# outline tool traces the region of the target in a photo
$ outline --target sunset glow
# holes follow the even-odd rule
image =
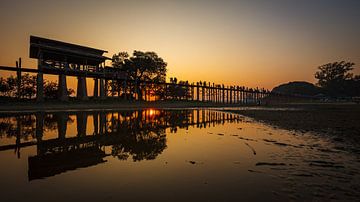
[[[271,88],[281,83],[297,80],[315,82],[314,73],[318,65],[339,60],[348,60],[360,64],[360,23],[359,1],[303,1],[290,4],[288,1],[192,1],[104,1],[100,4],[96,1],[37,1],[5,0],[1,2],[0,13],[1,34],[0,59],[1,65],[13,66],[18,57],[23,57],[23,66],[36,68],[36,61],[29,58],[29,35],[31,34],[92,47],[108,50],[108,57],[122,50],[131,53],[135,50],[154,51],[168,63],[168,77],[176,77],[180,80],[195,82],[200,80],[226,84]],[[76,80],[73,78],[69,78],[69,87],[76,88]],[[355,68],[355,73],[360,73],[359,68]],[[90,80],[88,85],[92,85]]]

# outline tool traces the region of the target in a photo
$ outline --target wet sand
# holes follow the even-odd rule
[[[360,104],[345,103],[323,103],[321,104],[285,104],[268,107],[231,109],[225,110],[240,114],[271,125],[274,127],[290,130],[295,130],[303,133],[310,132],[326,136],[336,142],[343,142],[352,145],[356,152],[360,153],[360,150],[355,147],[360,144]]]

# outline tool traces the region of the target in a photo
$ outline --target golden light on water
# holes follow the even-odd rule
[[[154,109],[148,109],[148,113],[150,117],[154,116],[156,112]]]

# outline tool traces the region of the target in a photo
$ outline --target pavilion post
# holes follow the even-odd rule
[[[196,85],[196,95],[197,93],[196,98],[198,102],[199,100],[199,93],[200,95],[199,90],[199,82],[197,82]]]
[[[67,125],[68,115],[65,113],[58,113],[56,114],[57,122],[58,138],[63,140],[64,139],[66,138]]]
[[[39,72],[37,74],[37,81],[36,90],[37,88],[36,97],[36,101],[40,102],[44,100],[44,91],[43,80],[42,63],[42,58],[40,55],[40,58],[38,60],[38,68]]]
[[[77,94],[77,98],[81,100],[86,100],[88,99],[87,94],[86,77],[82,76],[80,76],[78,77]]]
[[[77,126],[77,136],[86,136],[87,120],[87,116],[86,112],[80,112],[76,114]]]
[[[99,79],[98,78],[94,78],[94,92],[93,90],[94,94],[93,92],[93,97],[97,98],[99,95]]]
[[[62,101],[68,101],[68,95],[67,88],[66,75],[62,74],[59,74],[58,83],[59,81],[58,87],[59,85],[58,94],[58,98]]]
[[[21,94],[21,79],[22,81],[21,74],[21,58],[19,58],[19,61],[16,61],[17,75],[17,97],[20,98]]]
[[[103,78],[100,78],[100,99],[105,99],[106,95],[105,97],[105,83]]]
[[[233,99],[232,101],[233,95],[232,97],[233,91],[232,89],[234,88],[231,86],[230,87],[230,91],[229,89],[230,94],[229,98],[230,97],[229,103],[232,104],[232,103]]]

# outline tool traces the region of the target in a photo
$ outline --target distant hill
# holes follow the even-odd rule
[[[274,88],[273,88],[272,92],[286,94],[293,94],[302,95],[313,96],[318,94],[321,93],[321,89],[313,84],[308,82],[302,81],[293,81],[295,82],[291,82],[284,84],[282,84]]]

